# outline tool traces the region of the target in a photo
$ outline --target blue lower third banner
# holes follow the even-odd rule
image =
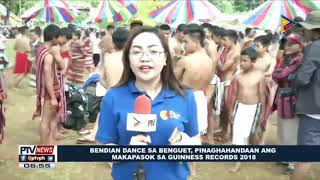
[[[247,161],[264,162],[278,162],[282,161],[289,162],[320,162],[320,146],[230,146],[221,145],[213,146],[115,146],[93,145],[84,146],[82,145],[78,146],[70,145],[57,145],[57,162],[101,162],[124,161],[192,161],[215,162]]]

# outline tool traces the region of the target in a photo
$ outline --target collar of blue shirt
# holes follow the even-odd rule
[[[162,87],[162,89],[160,93],[155,100],[155,101],[159,102],[163,102],[166,98],[172,98],[178,95],[175,91],[171,90],[167,87]],[[128,88],[130,93],[131,92],[133,94],[145,94],[145,92],[139,91],[135,85],[135,81],[134,80],[130,80],[128,83]]]

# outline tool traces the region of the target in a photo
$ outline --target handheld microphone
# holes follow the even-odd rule
[[[148,99],[148,97],[144,95],[141,95],[137,97],[134,104],[134,112],[137,114],[149,114],[151,113],[151,109],[152,103],[150,99],[149,97]]]
[[[134,113],[128,113],[127,118],[126,130],[130,131],[146,133],[144,132],[152,132],[156,131],[156,127],[157,115],[155,114],[151,114],[151,108],[152,104],[151,99],[144,95],[141,95],[136,98],[134,105]]]
[[[156,131],[156,118],[157,118],[156,114],[150,114],[151,112],[151,108],[152,104],[151,99],[144,95],[141,95],[136,98],[134,105],[134,113],[128,113],[127,120],[127,130],[130,131],[140,132],[143,134],[147,132],[152,132]],[[143,162],[138,162],[138,166],[136,171],[134,172],[133,177],[134,180],[145,180],[145,174],[143,166],[144,166]]]

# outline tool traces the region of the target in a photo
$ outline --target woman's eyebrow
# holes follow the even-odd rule
[[[142,49],[142,47],[137,45],[133,45],[132,48],[137,48]]]
[[[161,47],[159,45],[153,44],[154,45],[149,45],[148,48],[157,47]]]
[[[155,44],[151,45],[149,45],[148,48],[157,47],[161,47],[159,45]],[[132,48],[137,48],[142,49],[142,47],[138,45],[133,45]]]

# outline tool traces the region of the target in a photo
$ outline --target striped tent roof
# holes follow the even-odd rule
[[[243,24],[255,26],[264,29],[268,29],[275,30],[280,27],[280,20],[282,15],[290,19],[294,19],[294,17],[299,16],[305,18],[308,13],[314,10],[320,9],[320,3],[315,1],[309,0],[268,0],[255,9],[243,20]]]
[[[221,17],[221,12],[212,4],[206,0],[192,1],[194,0],[172,0],[162,7],[153,11],[149,14],[150,17],[155,19],[157,22],[162,23],[169,24],[175,26],[177,26],[182,23],[201,22],[206,22],[217,19]]]
[[[24,20],[28,20],[33,19],[37,21],[50,22],[69,22],[73,20],[75,16],[79,13],[77,9],[72,5],[70,4],[65,0],[43,0],[45,1],[40,1],[31,8],[25,12],[23,13],[22,18]]]
[[[101,1],[98,7],[97,13],[98,14],[94,15],[95,19],[95,22],[101,23],[102,22],[112,23],[129,20],[137,11],[134,5],[128,2],[129,1],[124,1],[120,0],[114,1],[102,0],[104,1]]]

